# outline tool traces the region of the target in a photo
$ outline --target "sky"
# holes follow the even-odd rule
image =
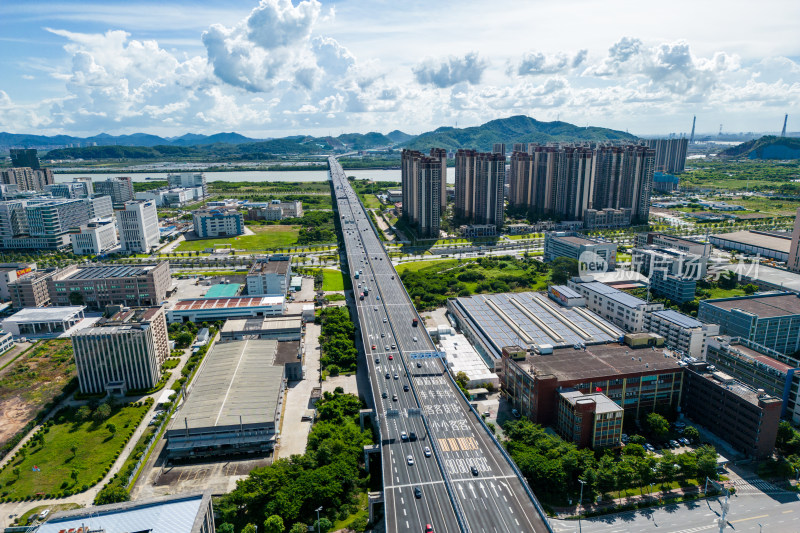
[[[693,115],[697,115],[697,132],[778,132],[788,112],[790,131],[800,131],[800,2],[796,0],[726,1],[671,0],[667,2],[572,0],[343,1],[293,0],[62,0],[0,1],[0,132],[87,135],[143,132],[165,136],[232,131],[259,138],[301,134],[336,135],[340,133],[401,130],[415,135],[442,126],[472,127],[493,119],[522,114],[541,120],[607,127],[642,135],[689,133]]]

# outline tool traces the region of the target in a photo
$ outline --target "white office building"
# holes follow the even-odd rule
[[[260,295],[282,295],[288,292],[291,275],[291,268],[290,261],[286,260],[270,260],[268,261],[256,261],[252,266],[246,278],[247,290],[247,294],[251,296]]]
[[[123,210],[118,212],[120,241],[123,251],[138,253],[147,253],[159,243],[159,233],[157,209],[154,201],[139,201],[126,202]]]
[[[577,278],[569,281],[569,287],[585,298],[587,308],[598,315],[628,332],[644,332],[645,316],[654,311],[660,311],[664,309],[663,304],[659,303],[649,303],[639,298],[599,282],[582,282]]]
[[[103,219],[95,219],[86,224],[81,226],[78,232],[70,235],[73,251],[77,255],[93,255],[100,254],[114,248],[118,245],[119,241],[117,234],[117,225],[114,216]]]
[[[673,310],[660,310],[645,315],[644,324],[644,330],[664,337],[666,346],[672,349],[694,357],[701,358],[705,355],[708,339],[719,334],[719,325],[703,323],[693,318]]]
[[[206,176],[202,173],[184,172],[177,174],[170,174],[167,176],[169,188],[190,188],[201,187],[203,196],[208,196]]]

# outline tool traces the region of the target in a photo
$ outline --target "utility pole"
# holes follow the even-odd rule
[[[581,486],[579,502],[579,511],[578,515],[579,523],[579,531],[583,532],[582,531],[581,516],[583,508],[582,503],[582,495],[584,486],[586,482],[586,481],[580,479],[578,480],[581,484]]]
[[[321,506],[316,509],[317,519],[317,532],[320,533],[321,529],[319,513],[324,508]]]

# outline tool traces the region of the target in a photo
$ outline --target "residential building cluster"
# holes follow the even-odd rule
[[[402,215],[405,221],[416,229],[420,237],[438,238],[441,225],[441,217],[446,206],[446,151],[434,148],[430,152],[430,156],[425,156],[421,152],[404,149],[401,155],[402,202],[403,208]]]
[[[689,140],[684,137],[680,138],[658,139],[647,139],[645,143],[647,147],[653,149],[655,153],[654,169],[658,172],[670,174],[682,173],[685,169],[685,165]]]

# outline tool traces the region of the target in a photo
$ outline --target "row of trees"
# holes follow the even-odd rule
[[[363,456],[363,447],[371,442],[370,434],[359,429],[358,414],[363,405],[356,395],[326,392],[317,404],[318,418],[309,435],[307,450],[305,454],[277,460],[271,465],[253,470],[247,478],[238,482],[235,490],[225,495],[215,504],[220,524],[216,529],[223,533],[247,532],[266,531],[277,533],[307,531],[308,525],[319,526],[322,532],[330,531],[333,520],[345,518],[356,511],[358,493],[366,490],[366,477],[360,461]],[[350,526],[360,531],[367,526],[365,518],[361,523]],[[316,524],[316,510],[323,507],[320,523]]]
[[[346,306],[340,307],[329,307],[321,311],[320,316],[322,323],[320,339],[321,356],[320,360],[321,368],[328,371],[331,375],[336,375],[340,372],[352,372],[356,370],[358,354],[355,345],[355,331],[353,321]]]
[[[666,449],[660,457],[647,453],[641,444],[628,444],[620,454],[609,451],[597,454],[590,449],[578,449],[575,444],[567,442],[546,432],[544,428],[526,420],[507,422],[503,429],[508,438],[506,445],[510,454],[540,499],[551,504],[562,504],[571,498],[575,498],[580,490],[579,479],[585,481],[584,497],[589,500],[596,494],[604,494],[627,489],[647,487],[652,484],[710,478],[717,479],[716,466],[717,453],[712,446],[702,446],[694,451],[676,454]]]

